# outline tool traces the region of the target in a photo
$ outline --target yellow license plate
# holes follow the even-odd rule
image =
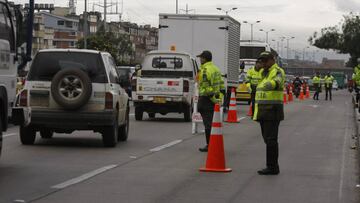
[[[163,103],[161,104],[166,103],[166,98],[162,97],[154,97],[154,98],[153,102],[156,103]]]

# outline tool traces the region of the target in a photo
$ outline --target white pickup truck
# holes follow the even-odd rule
[[[142,65],[141,74],[133,78],[132,83],[132,93],[135,109],[135,116],[136,120],[143,120],[143,112],[147,112],[150,118],[154,118],[156,113],[164,115],[168,113],[184,113],[184,121],[191,121],[192,109],[192,99],[194,91],[194,82],[198,69],[197,62],[187,53],[163,51],[152,51],[146,55]]]

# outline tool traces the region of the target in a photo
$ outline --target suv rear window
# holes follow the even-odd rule
[[[54,76],[58,72],[63,69],[70,68],[77,68],[81,69],[86,72],[89,76],[92,82],[99,83],[106,83],[107,79],[105,69],[101,59],[101,55],[92,53],[70,52],[45,52],[37,54],[31,66],[30,71],[28,76],[28,80],[33,81],[51,81]]]
[[[166,69],[181,69],[183,66],[183,62],[182,58],[174,57],[154,57],[152,61],[152,66],[153,68]]]

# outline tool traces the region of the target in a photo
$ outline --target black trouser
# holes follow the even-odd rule
[[[325,87],[326,95],[326,100],[328,100],[328,93],[329,95],[329,99],[332,100],[332,87]]]
[[[252,115],[254,115],[255,103],[255,101],[256,91],[252,91],[251,94],[251,99],[252,111]]]
[[[199,96],[199,101],[198,105],[199,111],[200,115],[201,114],[205,128],[206,143],[209,144],[210,142],[210,138],[212,122],[214,111],[214,104],[210,99],[210,97]]]
[[[272,169],[277,169],[279,168],[278,159],[279,154],[278,139],[278,132],[280,121],[278,120],[264,120],[260,121],[262,135],[265,143],[266,145],[266,162],[267,168]]]
[[[314,101],[315,100],[319,100],[320,87],[319,89],[319,87],[315,87],[315,92],[313,96]]]

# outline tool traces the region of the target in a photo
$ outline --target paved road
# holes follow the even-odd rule
[[[0,160],[0,202],[128,202],[231,202],[306,203],[359,202],[360,188],[355,187],[359,180],[357,151],[349,148],[355,142],[351,138],[354,132],[353,113],[351,106],[350,94],[344,91],[337,91],[334,95],[334,101],[312,101],[296,102],[286,105],[286,120],[280,124],[280,160],[281,172],[279,176],[266,177],[257,175],[256,171],[264,166],[265,148],[261,138],[259,125],[247,118],[242,120],[240,124],[225,124],[224,131],[227,165],[233,169],[232,173],[225,174],[203,173],[198,172],[198,168],[204,165],[206,154],[198,152],[198,148],[204,144],[204,135],[191,135],[191,124],[182,122],[180,115],[175,114],[155,119],[136,122],[132,115],[131,132],[128,142],[119,144],[116,148],[111,149],[103,148],[100,135],[90,132],[77,132],[71,135],[57,134],[52,140],[43,140],[39,138],[34,146],[22,146],[19,142],[16,127],[12,127],[5,135],[3,154]],[[245,115],[248,107],[244,105],[238,106],[240,117]]]

